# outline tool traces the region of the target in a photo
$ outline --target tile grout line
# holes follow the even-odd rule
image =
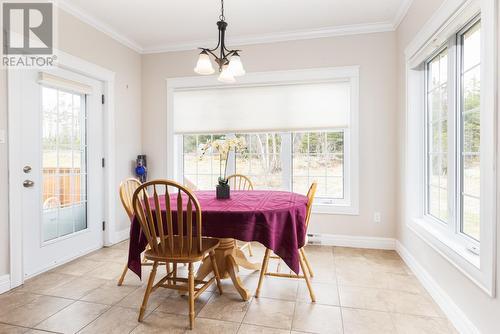
[[[340,294],[339,284],[338,280],[337,271],[337,267],[335,261],[335,247],[332,246],[333,266],[334,266],[335,278],[337,294],[339,299],[339,304],[341,321],[342,329],[342,333],[345,333],[344,318],[343,320],[342,304]]]

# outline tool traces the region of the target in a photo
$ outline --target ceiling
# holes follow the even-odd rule
[[[394,30],[406,13],[412,0],[225,0],[225,16],[228,23],[227,38],[228,44],[239,45],[331,36]],[[142,53],[149,53],[193,49],[199,46],[211,45],[217,38],[216,22],[220,11],[220,0],[59,0],[59,6],[69,12],[126,45]]]

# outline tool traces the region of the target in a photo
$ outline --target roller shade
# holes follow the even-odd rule
[[[51,87],[55,88],[69,91],[81,94],[92,94],[92,87],[81,83],[63,78],[46,72],[40,72],[39,75],[38,83]]]
[[[178,91],[174,91],[174,130],[176,134],[201,133],[256,132],[272,131],[330,129],[347,128],[349,124],[350,96],[350,82],[327,82],[324,83],[277,85],[244,87],[216,88]]]

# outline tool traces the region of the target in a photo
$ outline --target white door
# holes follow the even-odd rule
[[[23,233],[23,270],[25,278],[30,277],[92,250],[103,247],[103,168],[102,164],[103,150],[103,111],[101,100],[103,86],[101,82],[60,68],[41,72],[33,70],[18,71],[17,89],[22,93],[21,110],[23,114],[20,129],[20,164],[17,170],[11,172],[20,173],[21,184],[11,186],[21,187],[21,202]]]

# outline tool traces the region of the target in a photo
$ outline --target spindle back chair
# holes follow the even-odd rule
[[[250,178],[242,174],[234,174],[227,177],[228,183],[229,184],[231,189],[236,190],[254,190],[254,186],[253,183]],[[241,251],[248,249],[249,256],[253,256],[253,252],[252,247],[250,242],[245,242],[238,247]]]
[[[141,182],[135,178],[128,178],[120,183],[119,192],[120,199],[123,206],[130,220],[134,219],[133,218],[134,214],[132,203],[132,198],[135,191],[141,184]],[[120,287],[123,283],[126,275],[128,271],[128,264],[126,263],[117,284]],[[153,264],[146,261],[142,261],[142,265],[149,266]]]
[[[259,279],[258,285],[256,290],[255,297],[259,297],[261,287],[265,276],[270,276],[292,278],[301,278],[305,279],[306,283],[312,302],[317,301],[311,285],[310,280],[314,275],[310,264],[307,259],[304,247],[299,249],[299,259],[302,275],[297,275],[293,273],[268,272],[269,259],[276,259],[281,260],[279,257],[271,254],[271,250],[266,248]],[[305,223],[306,227],[306,234],[310,218],[315,194],[317,189],[317,183],[313,182],[310,187],[307,194],[308,201],[307,204]],[[307,244],[307,233],[306,236],[306,240],[305,244]],[[279,263],[278,265],[278,271],[279,269]]]
[[[189,311],[190,329],[194,327],[194,300],[216,280],[221,295],[222,291],[216,263],[214,249],[220,244],[218,239],[207,238],[202,236],[202,210],[199,202],[194,193],[184,186],[173,181],[167,180],[155,180],[142,184],[134,193],[132,202],[135,215],[140,223],[143,233],[147,240],[150,249],[145,251],[145,258],[153,262],[153,267],[149,278],[142,305],[139,314],[139,321],[142,321],[150,294],[159,287],[174,289],[188,292],[189,302]],[[208,255],[211,259],[214,276],[207,281],[194,280],[194,263],[202,260]],[[157,267],[160,262],[173,263],[175,267],[170,271],[167,267],[167,274],[154,285]],[[177,277],[177,263],[188,263],[188,278]],[[179,285],[178,282],[188,283]],[[194,287],[201,284],[200,288]]]

